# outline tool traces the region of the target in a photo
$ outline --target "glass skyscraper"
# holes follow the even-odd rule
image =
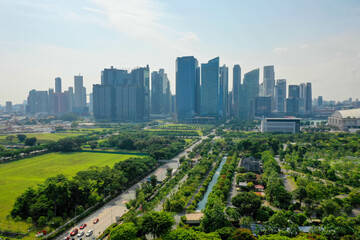
[[[217,120],[220,116],[220,89],[219,66],[219,57],[213,59],[208,61],[208,63],[201,64],[201,115],[207,117],[215,117]]]
[[[243,118],[248,118],[250,114],[251,105],[251,101],[255,99],[255,98],[259,96],[259,69],[254,69],[244,75],[243,84],[243,88],[242,86],[240,100],[241,100],[240,105],[241,113],[240,111],[240,116]]]
[[[198,63],[197,59],[192,56],[187,56],[185,57],[178,57],[176,60],[176,111],[178,121],[186,121],[187,119],[191,120],[195,116],[200,99],[199,98],[199,91],[200,81],[199,76]]]

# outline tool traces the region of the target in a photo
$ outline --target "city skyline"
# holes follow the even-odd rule
[[[171,91],[175,93],[175,59],[179,56],[196,56],[200,64],[217,56],[221,58],[220,66],[225,65],[231,68],[236,64],[240,65],[243,73],[259,67],[262,76],[262,66],[275,65],[275,79],[286,79],[289,85],[312,81],[314,98],[322,94],[324,100],[343,100],[350,97],[354,99],[359,98],[359,90],[360,74],[358,65],[360,60],[360,44],[358,40],[360,35],[360,3],[356,1],[294,1],[290,6],[278,1],[260,1],[248,3],[241,1],[231,1],[224,3],[199,1],[192,4],[190,11],[188,1],[166,3],[155,1],[101,1],[61,2],[37,1],[4,1],[0,5],[1,17],[8,20],[0,23],[3,33],[0,39],[0,81],[8,91],[1,91],[0,102],[2,106],[7,101],[11,101],[15,104],[22,102],[30,89],[46,90],[42,86],[49,86],[55,77],[62,77],[63,90],[72,84],[73,76],[80,72],[84,79],[84,88],[91,89],[92,84],[98,83],[101,70],[110,66],[128,70],[149,64],[152,71],[162,68],[167,72],[171,87]],[[189,17],[182,13],[185,9],[189,10]],[[239,14],[227,14],[238,10]],[[229,81],[229,89],[232,89],[232,81]],[[212,18],[215,13],[222,17]],[[249,20],[255,15],[258,20]],[[232,70],[228,77],[232,80]]]

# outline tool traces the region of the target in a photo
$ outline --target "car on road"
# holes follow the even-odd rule
[[[78,229],[76,228],[74,229],[73,230],[70,234],[70,236],[74,236],[78,233]]]
[[[86,223],[85,223],[79,227],[81,228],[79,229],[83,229],[88,226],[87,225]]]
[[[86,234],[86,237],[88,237],[92,235],[93,234],[93,230],[89,230]]]
[[[84,235],[84,231],[82,231],[77,234],[77,235],[79,238],[83,236]]]
[[[99,222],[99,218],[95,218],[97,219],[94,219],[93,224],[95,224]]]
[[[70,237],[68,236],[63,239],[65,240],[70,240]]]

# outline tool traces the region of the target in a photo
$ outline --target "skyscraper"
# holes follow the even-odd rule
[[[170,84],[167,75],[164,70],[165,69],[159,69],[158,73],[157,71],[152,72],[151,77],[151,113],[153,114],[157,114],[166,115],[170,113],[170,100],[171,96],[170,89]]]
[[[289,85],[289,91],[288,96],[289,98],[293,97],[297,97],[298,99],[300,96],[300,89],[299,85]]]
[[[240,110],[239,115],[243,118],[248,118],[250,114],[251,106],[251,101],[255,99],[255,98],[259,96],[259,69],[254,69],[244,75],[243,84],[240,95]]]
[[[83,100],[83,76],[79,75],[80,76],[74,76],[74,85],[75,89],[74,98],[74,107],[78,107],[77,108],[81,107],[85,107],[86,105]]]
[[[6,101],[6,113],[12,113],[12,102],[10,101]]]
[[[275,78],[274,66],[272,65],[268,65],[270,66],[264,66],[263,78],[264,88],[264,95],[267,96],[274,96]]]
[[[201,115],[207,117],[214,117],[218,120],[221,116],[220,105],[221,101],[220,100],[220,89],[219,66],[219,57],[210,60],[206,63],[201,64]]]
[[[109,69],[104,69],[101,74],[101,85],[97,84],[93,86],[93,113],[96,121],[110,121],[127,122],[142,121],[148,118],[150,109],[149,74],[149,67],[133,69],[130,74],[125,70],[119,70],[112,67]],[[83,97],[85,91],[83,89]]]
[[[240,116],[239,115],[239,94],[241,82],[241,69],[240,65],[234,65],[233,70],[233,88],[232,92],[233,104],[233,115],[236,117]]]
[[[288,97],[286,100],[286,113],[294,114],[298,114],[301,109],[300,110],[302,103],[301,105],[302,101],[300,99],[300,86],[298,85],[289,85],[289,90]]]
[[[285,112],[285,108],[286,90],[286,79],[278,79],[276,83],[275,92],[275,108],[277,112],[281,113]]]
[[[312,86],[310,82],[309,82],[307,83],[306,84],[306,90],[305,107],[305,113],[310,114],[312,111]]]
[[[62,91],[62,84],[61,80],[62,81],[60,77],[56,77],[58,78],[55,78],[55,93],[61,93]]]
[[[178,121],[185,121],[188,119],[192,119],[195,115],[197,106],[201,100],[198,98],[200,82],[199,76],[198,63],[197,59],[192,56],[188,56],[184,57],[178,57],[176,60],[176,97],[175,101],[176,107],[176,113]]]
[[[219,103],[220,113],[220,118],[221,116],[223,120],[225,120],[229,117],[228,104],[228,67],[225,66],[227,65],[222,65],[224,66],[220,67],[220,94],[219,98],[220,104]]]

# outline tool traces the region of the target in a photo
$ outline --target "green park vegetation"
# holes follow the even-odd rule
[[[11,226],[11,230],[17,230],[19,224],[19,230],[25,231],[28,224],[23,223],[15,224],[6,218],[13,206],[17,197],[29,187],[36,189],[38,184],[42,184],[47,178],[56,176],[58,174],[63,174],[68,177],[73,177],[77,172],[86,170],[92,166],[100,167],[109,166],[113,166],[114,164],[127,159],[139,156],[131,155],[97,153],[65,152],[67,153],[56,152],[28,158],[3,164],[0,164],[1,185],[0,192],[0,203],[1,207],[0,212],[0,229],[7,229]]]
[[[69,137],[76,137],[82,135],[82,133],[69,133],[63,132],[65,133],[35,133],[37,134],[31,133],[27,134],[9,135],[0,135],[0,144],[6,145],[9,144],[18,144],[23,145],[26,139],[25,138],[22,142],[21,139],[18,139],[18,135],[25,135],[27,139],[28,138],[36,138],[38,143],[42,144],[43,143],[47,143],[53,141],[57,141],[57,140]],[[13,137],[8,137],[11,136]]]

